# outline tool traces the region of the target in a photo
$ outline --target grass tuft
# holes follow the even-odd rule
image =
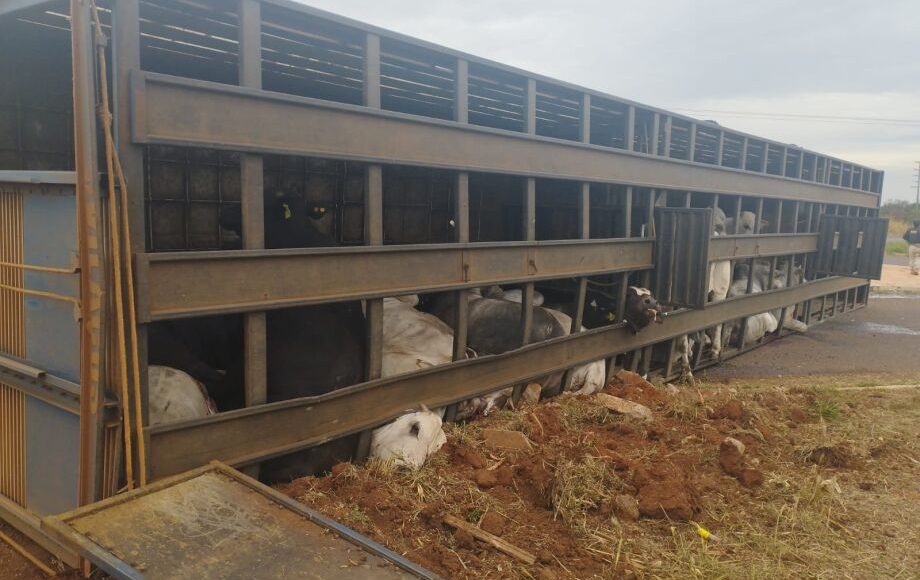
[[[578,459],[563,461],[557,466],[552,491],[552,503],[555,517],[559,517],[570,526],[577,530],[585,531],[585,521],[587,512],[598,509],[604,501],[609,500],[617,493],[624,489],[625,484],[613,471],[604,459],[592,456],[585,456]]]

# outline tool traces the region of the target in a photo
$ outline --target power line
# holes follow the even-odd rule
[[[786,113],[772,113],[749,111],[737,111],[710,109],[694,109],[677,107],[675,110],[693,114],[718,114],[726,117],[789,121],[807,121],[829,123],[874,125],[897,126],[907,125],[912,126],[920,126],[920,119],[907,119],[872,117],[844,116]]]

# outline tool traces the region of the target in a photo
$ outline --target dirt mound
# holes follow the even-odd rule
[[[618,577],[641,573],[640,566],[618,557],[615,540],[633,526],[637,530],[689,520],[699,521],[717,532],[719,521],[708,521],[707,501],[738,502],[756,491],[779,457],[766,442],[775,439],[777,448],[789,449],[789,440],[776,434],[774,425],[784,426],[794,410],[808,409],[811,393],[768,399],[769,406],[711,391],[686,390],[670,395],[632,373],[620,372],[603,391],[650,408],[654,413],[650,422],[612,413],[593,397],[565,396],[516,411],[504,411],[474,423],[445,425],[449,442],[418,471],[402,471],[380,463],[336,466],[328,477],[304,478],[282,487],[282,491],[333,517],[446,577]],[[536,564],[527,564],[502,553],[468,532],[444,524],[445,516],[455,517],[535,555]],[[507,449],[488,445],[483,432],[516,431],[525,435],[531,448]],[[836,455],[815,448],[805,461],[830,466]]]

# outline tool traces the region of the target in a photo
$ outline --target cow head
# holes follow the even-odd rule
[[[265,236],[265,244],[267,248],[287,248],[331,246],[336,244],[333,237],[321,231],[318,220],[330,214],[324,206],[308,205],[301,196],[277,191],[274,195],[266,196],[264,210]]]
[[[396,465],[416,469],[422,466],[430,455],[438,451],[446,441],[446,436],[442,428],[442,420],[439,414],[432,412],[422,405],[422,410],[405,414],[388,424],[375,430],[372,435],[371,448],[371,456],[386,461],[391,461]]]
[[[713,209],[712,217],[713,235],[716,236],[722,236],[726,235],[726,213],[720,208],[717,207]]]
[[[630,286],[627,291],[626,308],[625,318],[630,327],[636,332],[643,328],[654,321],[659,323],[663,322],[661,318],[661,307],[649,289],[634,286]]]

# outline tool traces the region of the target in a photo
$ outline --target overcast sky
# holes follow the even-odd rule
[[[883,199],[914,199],[913,169],[920,158],[920,0],[768,0],[760,3],[735,0],[582,1],[510,0],[309,0],[308,4],[436,43],[553,77],[704,119],[713,119],[725,126],[809,148],[886,171]],[[750,113],[891,119],[898,122],[837,119],[758,118]]]

